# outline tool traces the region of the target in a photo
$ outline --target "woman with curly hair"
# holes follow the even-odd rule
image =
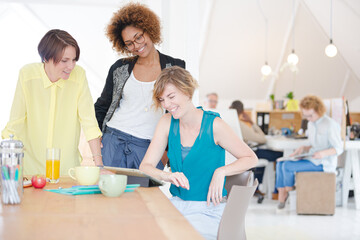
[[[113,64],[110,68],[102,94],[95,103],[95,110],[98,123],[103,132],[102,144],[103,144],[102,152],[104,165],[108,166],[130,168],[134,168],[138,169],[153,136],[155,129],[157,123],[163,114],[163,111],[152,108],[152,92],[156,79],[160,74],[162,69],[175,65],[185,68],[185,61],[173,58],[157,51],[154,45],[161,43],[160,21],[157,15],[147,7],[141,4],[135,3],[129,3],[114,14],[107,28],[107,36],[112,44],[114,49],[121,54],[125,54],[130,57],[120,59]],[[161,161],[157,167],[162,169],[164,166]]]
[[[341,132],[340,125],[334,120],[325,114],[326,110],[324,103],[318,96],[308,95],[301,100],[300,105],[302,116],[308,120],[308,137],[311,145],[306,146],[302,146],[295,150],[289,157],[293,157],[301,154],[305,154],[308,156],[296,161],[286,161],[286,158],[281,158],[285,160],[281,162],[279,158],[276,168],[276,187],[279,192],[279,200],[278,209],[283,209],[290,192],[295,184],[295,172],[335,172],[337,164],[337,158],[343,151],[343,144],[341,138]]]

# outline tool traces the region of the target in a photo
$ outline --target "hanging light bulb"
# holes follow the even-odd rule
[[[258,0],[258,5],[260,12],[264,19],[265,25],[265,61],[265,66],[264,64],[261,68],[261,72],[263,76],[262,80],[265,80],[267,76],[269,76],[272,72],[272,70],[270,66],[269,66],[267,61],[268,57],[268,20],[263,11],[261,7],[260,0]]]
[[[329,57],[333,57],[337,55],[337,49],[335,45],[333,44],[332,37],[332,10],[333,8],[332,3],[333,5],[332,0],[330,2],[330,35],[329,33],[330,37],[330,44],[326,46],[325,50],[325,54]]]
[[[264,76],[268,76],[272,71],[271,67],[269,66],[267,62],[264,63],[266,64],[261,67],[261,72]]]
[[[297,55],[296,56],[294,48],[295,44],[295,31],[294,27],[295,17],[295,0],[293,0],[292,4],[293,8],[292,17],[292,50],[291,54],[288,55],[287,61],[291,66],[295,66],[298,63],[299,59]]]
[[[336,46],[332,43],[332,40],[330,40],[330,44],[326,46],[325,50],[325,54],[329,57],[333,57],[337,55],[337,50]]]
[[[288,63],[292,65],[296,65],[298,63],[299,59],[297,55],[295,53],[294,49],[293,49],[291,54],[289,55],[287,59]]]

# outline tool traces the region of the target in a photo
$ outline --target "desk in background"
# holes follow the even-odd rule
[[[20,205],[0,205],[0,239],[76,239],[80,240],[107,239],[203,239],[200,235],[171,203],[159,188],[139,188],[134,192],[124,194],[116,198],[107,198],[101,194],[72,196],[49,192],[32,188],[25,188],[23,200]],[[76,183],[69,178],[61,178],[58,184],[48,184],[46,188],[70,187]]]
[[[359,165],[360,159],[360,153],[359,155],[360,147],[360,141],[346,141],[345,143],[346,159],[344,169],[343,186],[343,192],[342,201],[343,207],[346,207],[347,205],[349,193],[350,190],[354,190],[355,205],[358,210],[360,209],[360,163]]]
[[[302,120],[300,111],[292,111],[278,110],[274,110],[272,111],[257,111],[256,114],[257,120],[256,122],[258,126],[262,129],[265,134],[268,134],[269,129],[272,128],[280,130],[283,128],[293,128],[296,133],[301,127],[301,122]]]
[[[301,146],[305,145],[309,145],[310,143],[308,139],[298,139],[288,138],[284,136],[266,136],[267,141],[266,143],[266,147],[273,150],[278,151],[282,151],[284,152],[283,156],[288,156],[296,149]]]

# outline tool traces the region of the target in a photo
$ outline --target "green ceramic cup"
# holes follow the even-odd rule
[[[111,175],[103,174],[105,175],[100,175],[99,185],[100,191],[101,189],[102,194],[108,197],[117,197],[119,196],[125,191],[127,183],[127,176],[125,175],[119,175],[115,174]]]

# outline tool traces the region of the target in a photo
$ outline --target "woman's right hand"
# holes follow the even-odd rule
[[[161,177],[163,181],[169,182],[175,185],[175,186],[179,187],[179,186],[188,190],[190,189],[189,182],[185,175],[181,172],[173,172],[175,173],[169,172],[162,172]]]

